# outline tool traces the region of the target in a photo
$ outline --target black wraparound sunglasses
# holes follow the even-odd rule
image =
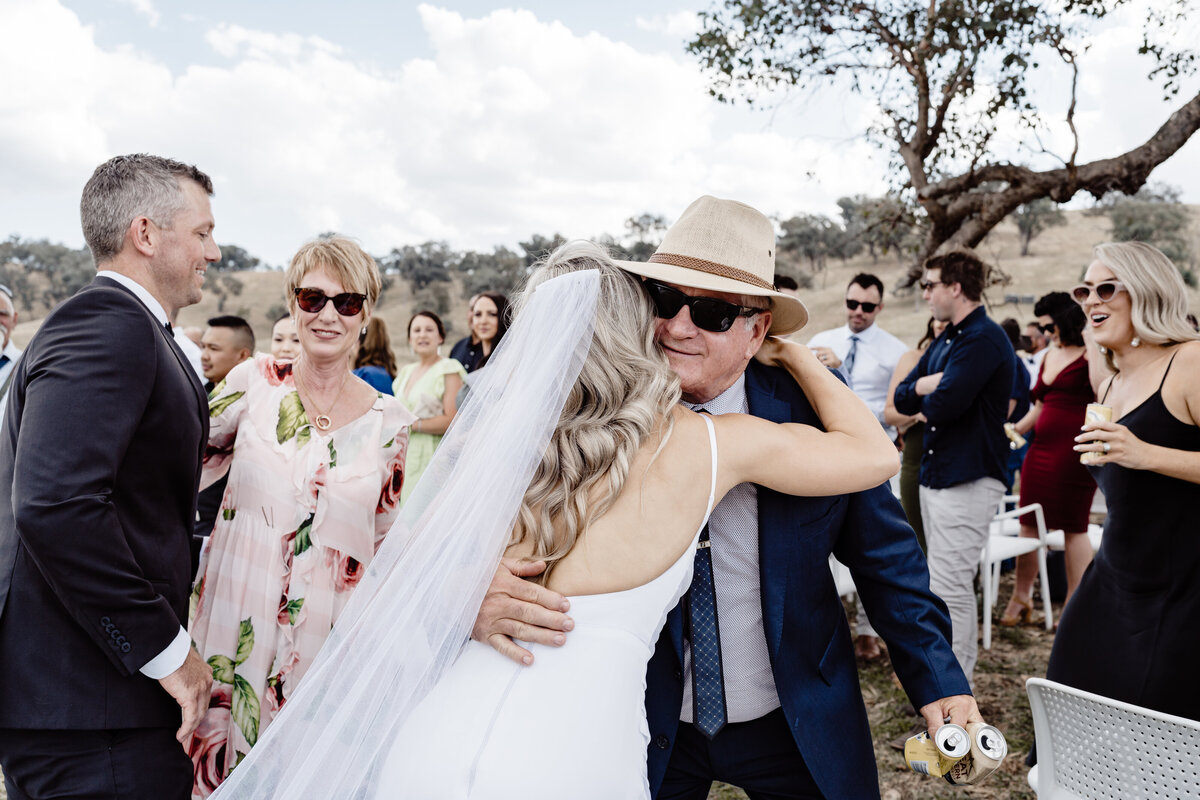
[[[1049,334],[1053,332],[1056,327],[1056,323],[1051,323],[1047,325],[1035,324],[1037,329],[1043,334]]]
[[[324,307],[327,301],[332,301],[335,309],[342,316],[354,316],[360,313],[366,300],[366,295],[361,293],[345,292],[332,296],[326,295],[321,289],[297,287],[293,290],[300,310],[310,313],[319,313]]]
[[[852,311],[856,310],[861,306],[864,313],[870,314],[875,311],[879,304],[871,302],[862,302],[850,299],[845,299],[846,308]]]
[[[692,322],[699,328],[712,332],[726,332],[738,317],[751,317],[766,309],[761,309],[745,307],[714,298],[699,296],[689,296],[676,289],[652,279],[647,279],[643,283],[655,307],[657,316],[664,319],[673,319],[685,305],[689,307]]]

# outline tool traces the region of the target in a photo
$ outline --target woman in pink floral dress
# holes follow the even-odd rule
[[[210,398],[211,425],[203,480],[210,483],[228,470],[230,477],[197,588],[198,604],[190,635],[213,670],[214,684],[209,710],[189,747],[195,770],[194,797],[206,798],[247,753],[305,674],[398,512],[411,413],[392,397],[381,394],[350,373],[350,359],[379,291],[380,280],[373,260],[351,239],[334,237],[307,243],[294,257],[287,273],[287,292],[300,340],[301,354],[294,362],[282,362],[261,354],[233,369]]]

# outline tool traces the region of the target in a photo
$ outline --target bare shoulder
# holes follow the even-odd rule
[[[1166,384],[1163,388],[1168,391],[1175,389],[1191,395],[1200,390],[1200,341],[1189,341],[1178,345],[1174,354],[1172,363]]]
[[[897,363],[896,372],[906,376],[919,361],[922,354],[922,350],[910,349],[901,356]]]

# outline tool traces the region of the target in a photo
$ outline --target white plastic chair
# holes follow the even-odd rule
[[[1094,523],[1089,523],[1086,533],[1088,537],[1091,547],[1093,553],[1098,552],[1102,538],[1103,530],[1102,526]],[[1065,533],[1061,530],[1052,530],[1047,533],[1047,545],[1050,550],[1061,551],[1065,549]]]
[[[1143,708],[1039,678],[1030,678],[1026,684],[1035,730],[1038,764],[1028,778],[1040,800],[1153,800],[1200,798],[1200,722]]]
[[[983,600],[982,618],[983,622],[982,644],[985,649],[991,649],[992,611],[999,589],[1000,565],[1004,560],[1036,551],[1046,630],[1051,630],[1053,625],[1046,557],[1047,549],[1047,533],[1042,506],[1037,503],[1002,511],[993,518],[987,539],[981,552],[980,571]],[[1037,539],[1016,535],[1019,531],[1019,517],[1033,512],[1038,535]],[[1004,503],[1012,502],[1010,497]]]

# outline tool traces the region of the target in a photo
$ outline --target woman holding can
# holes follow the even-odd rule
[[[1066,596],[1069,601],[1093,555],[1087,533],[1090,506],[1097,486],[1073,448],[1086,405],[1096,398],[1089,378],[1089,364],[1082,334],[1086,319],[1079,305],[1066,292],[1052,292],[1038,299],[1034,307],[1039,329],[1052,343],[1041,363],[1032,395],[1035,404],[1015,425],[1016,432],[1023,435],[1033,431],[1035,435],[1024,460],[1021,475],[1021,507],[1037,503],[1043,507],[1046,527],[1065,531]],[[1028,553],[1017,557],[1014,592],[998,624],[1007,628],[1032,621],[1032,589],[1037,570],[1036,554]],[[1020,536],[1032,538],[1038,537],[1032,513],[1021,518]]]
[[[1194,518],[1200,501],[1200,336],[1185,322],[1187,290],[1178,270],[1160,251],[1143,243],[1100,244],[1081,284],[1071,292],[1084,310],[1090,335],[1114,373],[1097,387],[1100,402],[1112,409],[1112,421],[1088,421],[1076,440],[1075,451],[1093,454],[1089,469],[1107,498],[1108,512],[1102,544],[1062,617],[1048,666],[1048,678],[1088,691],[1171,714],[1200,720],[1200,682],[1195,681],[1195,665],[1200,659],[1200,637],[1195,632],[1200,613],[1200,542]]]

